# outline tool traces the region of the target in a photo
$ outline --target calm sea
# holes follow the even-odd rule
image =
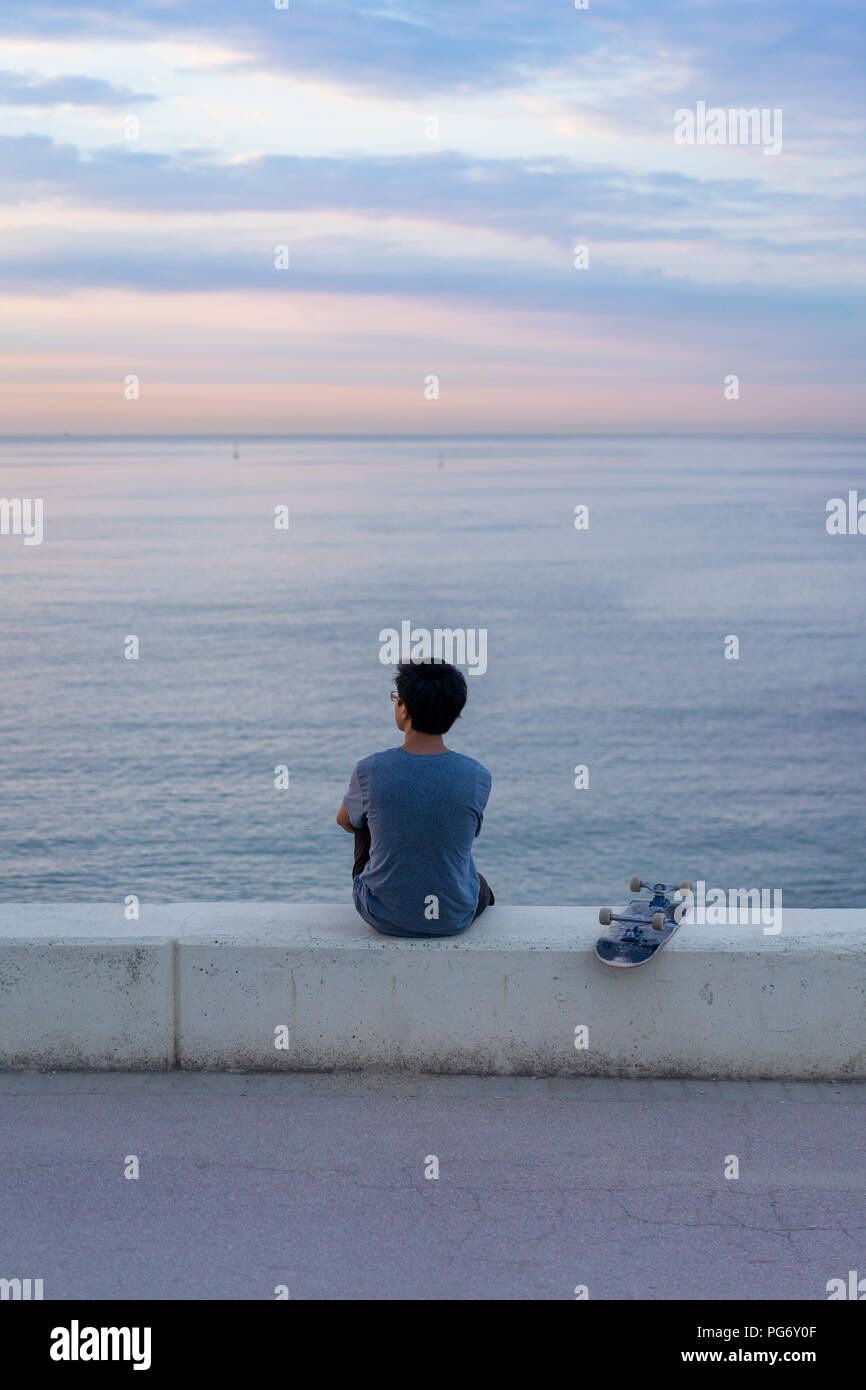
[[[787,906],[859,905],[866,887],[863,780],[866,749],[866,536],[828,536],[826,502],[866,483],[862,438],[449,438],[443,439],[238,439],[211,438],[11,440],[0,441],[0,496],[44,499],[44,541],[0,535],[2,674],[2,896],[5,900],[242,899],[349,902],[351,840],[333,822],[353,762],[395,742],[388,667],[379,662],[379,631],[409,621],[413,627],[487,630],[487,671],[469,677],[469,706],[449,742],[488,765],[495,785],[475,858],[503,904],[621,902],[629,873],[705,879],[710,886],[782,888]],[[589,507],[589,529],[575,529],[575,506]],[[278,506],[289,507],[289,530],[274,527]],[[138,637],[139,660],[123,657],[128,636]],[[288,768],[288,789],[274,788],[276,767]],[[739,659],[725,659],[728,638],[738,639]],[[589,785],[575,789],[575,768],[585,766]]]

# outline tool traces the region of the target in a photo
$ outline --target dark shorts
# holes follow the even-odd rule
[[[488,907],[495,904],[495,897],[488,883],[482,874],[479,872],[480,889],[479,894],[478,904],[473,921]]]

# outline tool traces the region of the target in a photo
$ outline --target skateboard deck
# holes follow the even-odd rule
[[[630,891],[635,892],[647,887],[651,892],[651,898],[633,898],[621,913],[614,913],[609,909],[602,909],[598,917],[607,930],[596,942],[596,957],[607,965],[618,967],[633,967],[641,965],[652,959],[678,929],[685,917],[687,903],[674,896],[691,888],[689,884],[669,885],[661,883],[647,884],[633,876],[630,882]]]

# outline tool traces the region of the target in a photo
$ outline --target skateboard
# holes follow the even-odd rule
[[[651,900],[634,898],[623,913],[613,913],[608,907],[599,911],[599,923],[611,929],[598,939],[596,945],[596,957],[605,964],[617,967],[630,967],[643,965],[655,955],[680,926],[687,910],[687,902],[674,901],[673,894],[691,892],[691,883],[684,881],[677,886],[663,883],[645,883],[637,876],[632,876],[629,883],[630,892],[637,893],[644,889],[651,890]]]

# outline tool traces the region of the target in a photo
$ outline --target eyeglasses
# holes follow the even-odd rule
[[[390,696],[391,700],[395,703],[399,701],[399,697],[396,691],[391,691]]]

